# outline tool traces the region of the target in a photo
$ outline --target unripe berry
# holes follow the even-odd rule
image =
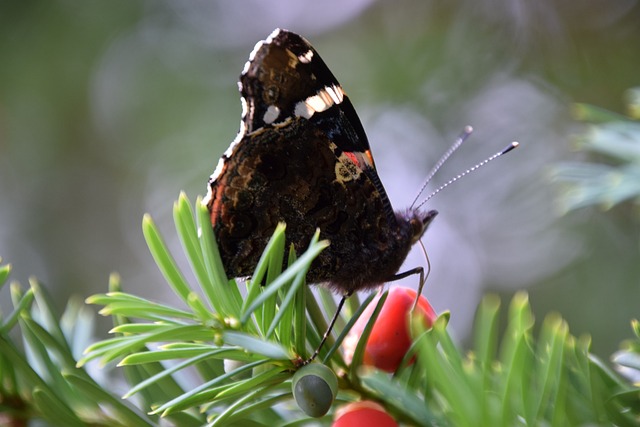
[[[292,391],[296,402],[302,411],[312,417],[320,417],[326,414],[329,410],[337,394],[338,384],[337,378],[334,372],[328,367],[319,363],[312,363],[300,368],[294,375],[292,382]]]

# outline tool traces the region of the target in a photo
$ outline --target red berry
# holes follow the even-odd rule
[[[416,296],[416,291],[410,288],[402,287],[397,287],[391,289],[371,332],[364,351],[363,364],[373,366],[388,372],[395,372],[408,350],[412,342],[409,329],[410,312]],[[357,342],[372,314],[376,306],[378,300],[374,299],[358,320],[345,340],[345,350],[347,360],[351,358]],[[420,296],[415,310],[424,316],[425,327],[430,327],[437,317],[437,315],[426,298]]]
[[[339,409],[336,413],[334,422],[331,427],[399,427],[396,422],[384,409],[381,405],[371,401],[362,401],[348,404]]]

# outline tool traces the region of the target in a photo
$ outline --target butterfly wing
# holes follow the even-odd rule
[[[399,239],[407,249],[411,244],[395,237],[398,225],[389,201],[377,175],[364,129],[350,101],[333,75],[317,53],[303,37],[284,30],[276,30],[268,39],[257,44],[240,78],[243,112],[240,132],[220,161],[210,181],[207,203],[227,274],[234,277],[250,275],[277,223],[283,221],[287,223],[287,239],[299,253],[305,249],[315,229],[320,227],[323,237],[331,240],[331,245],[314,263],[308,277],[311,282],[330,281],[341,284],[342,289],[363,286],[357,283],[347,283],[382,256],[391,252]],[[400,267],[393,265],[386,270],[378,272],[380,276],[391,275]]]
[[[347,170],[356,168],[364,172],[372,181],[380,193],[385,204],[384,212],[393,221],[393,211],[376,171],[368,140],[361,122],[350,100],[335,77],[315,49],[302,37],[286,30],[276,29],[266,40],[257,43],[242,73],[239,85],[243,101],[242,128],[248,133],[266,126],[280,123],[294,117],[301,117],[307,119],[325,133],[337,148],[334,153]]]
[[[246,105],[242,120],[249,133],[270,124],[278,123],[295,116],[301,116],[316,122],[320,121],[318,114],[338,104],[350,123],[351,132],[340,139],[346,151],[365,151],[370,149],[367,138],[361,123],[352,105],[344,93],[338,82],[317,52],[305,39],[294,33],[277,28],[266,40],[258,42],[251,54],[240,77],[239,89]]]

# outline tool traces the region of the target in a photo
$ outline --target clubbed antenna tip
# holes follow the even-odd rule
[[[416,206],[416,210],[417,209],[424,205],[430,199],[445,188],[457,181],[461,178],[477,170],[491,161],[511,151],[516,148],[521,144],[515,141],[510,143],[507,147],[484,160],[478,163],[472,167],[454,177],[439,187],[428,196],[421,202]]]

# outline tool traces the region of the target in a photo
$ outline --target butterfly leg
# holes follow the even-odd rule
[[[351,296],[353,292],[349,291],[342,296],[338,304],[336,311],[327,328],[319,344],[315,350],[312,356],[303,362],[302,366],[306,365],[312,362],[318,355],[321,349],[330,335],[335,324],[347,298]]]
[[[339,302],[336,311],[327,328],[319,344],[311,357],[304,361],[301,366],[311,363],[318,355],[321,349],[330,335],[340,313],[347,299],[354,293],[351,291],[343,294]],[[416,297],[412,306],[412,310],[414,309],[422,292],[423,287],[425,280],[424,267],[417,267],[401,273],[396,274],[387,280],[387,282],[396,281],[409,276],[418,274],[420,276],[419,287]]]
[[[391,282],[396,281],[409,276],[417,274],[419,275],[419,285],[418,290],[411,309],[413,311],[418,303],[419,299],[422,294],[423,287],[426,279],[423,267],[416,267],[401,273],[396,274],[386,281]]]
[[[419,274],[421,279],[421,283],[424,276],[424,268],[422,267],[416,267],[414,268],[401,273],[398,273],[390,277],[387,281],[388,282],[396,281],[412,275]]]

